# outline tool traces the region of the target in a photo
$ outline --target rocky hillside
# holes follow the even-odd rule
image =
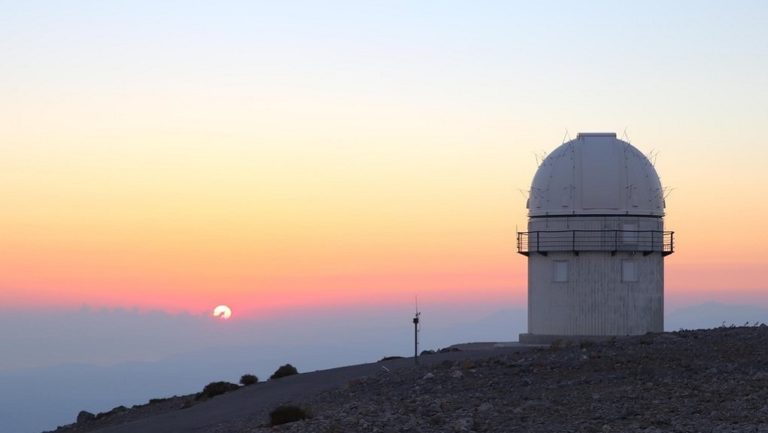
[[[618,339],[599,343],[556,344],[551,347],[521,351],[481,351],[471,354],[436,357],[429,365],[415,366],[385,362],[337,386],[320,391],[303,393],[278,402],[299,405],[311,414],[310,419],[269,428],[269,412],[278,401],[267,407],[260,403],[268,394],[267,385],[279,388],[279,383],[254,385],[253,389],[264,387],[262,397],[243,389],[215,398],[229,406],[242,402],[253,409],[245,415],[225,419],[197,430],[166,427],[166,431],[253,432],[623,432],[768,432],[768,327],[763,326],[675,332]],[[116,415],[97,422],[85,421],[59,430],[77,432],[142,432],[152,425],[152,412],[147,412],[143,427],[122,420],[131,420],[130,409],[126,415]],[[164,411],[185,412],[196,408],[181,409],[185,398],[159,403]],[[216,409],[199,405],[199,409],[214,414]]]

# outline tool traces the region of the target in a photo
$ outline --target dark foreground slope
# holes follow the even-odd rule
[[[87,422],[66,431],[130,432],[205,432],[404,432],[408,431],[437,432],[603,432],[633,431],[656,432],[768,432],[768,326],[656,334],[598,343],[524,351],[492,351],[439,355],[431,359],[431,365],[409,367],[401,362],[356,366],[358,374],[340,374],[341,369],[307,374],[242,389],[188,409],[168,408],[162,413],[125,423],[117,417],[108,424],[87,426]],[[312,412],[314,418],[273,428],[266,427],[268,407],[288,401],[304,406]],[[196,421],[196,425],[184,425],[177,420],[200,418],[215,422]],[[380,368],[390,364],[389,372]]]

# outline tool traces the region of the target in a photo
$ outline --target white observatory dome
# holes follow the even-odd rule
[[[656,170],[648,158],[632,145],[616,138],[616,133],[579,133],[576,139],[563,144],[546,157],[539,167],[532,182],[528,207],[530,217],[556,215],[623,215],[664,216],[664,202],[662,186]]]

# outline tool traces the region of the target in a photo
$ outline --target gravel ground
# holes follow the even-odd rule
[[[102,426],[81,423],[60,431],[137,432],[174,432],[201,431],[218,433],[295,432],[341,433],[346,432],[755,432],[768,432],[768,326],[725,328],[657,334],[625,338],[600,343],[562,344],[543,349],[464,352],[425,357],[428,364],[416,367],[402,360],[318,372],[239,390],[188,409],[165,408],[164,416],[190,413],[194,410],[216,422],[196,423],[197,429],[159,422],[160,416],[149,416],[128,424],[105,420]],[[304,407],[313,415],[310,419],[268,428],[269,409],[286,402]],[[236,407],[238,411],[222,416],[220,407]],[[130,417],[132,411],[114,417]],[[279,392],[294,386],[294,392]]]
[[[353,382],[343,389],[325,393],[299,402],[314,413],[313,419],[289,424],[270,429],[253,425],[240,431],[329,432],[768,432],[768,328],[764,326],[657,334],[600,343],[509,354],[473,361],[446,362],[434,367],[413,369],[395,374],[384,374]]]

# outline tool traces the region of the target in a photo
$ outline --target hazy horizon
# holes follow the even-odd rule
[[[386,335],[387,344],[399,342],[401,356],[413,356],[413,305],[375,307],[302,310],[289,311],[278,317],[221,319],[213,317],[210,312],[191,313],[187,312],[170,313],[159,310],[142,310],[138,308],[114,308],[83,305],[79,308],[54,310],[0,309],[0,346],[12,348],[0,360],[0,373],[67,364],[112,365],[126,362],[155,361],[185,353],[209,350],[215,347],[253,346],[261,344],[284,348],[335,341],[359,344],[367,340],[376,341]],[[421,349],[435,349],[470,341],[517,341],[518,334],[526,331],[526,306],[511,304],[505,306],[434,304],[422,304],[419,309],[422,317]],[[723,323],[741,325],[747,322],[768,321],[762,312],[768,312],[768,304],[742,304],[735,295],[730,303],[724,300],[730,293],[686,303],[667,303],[665,331],[675,331],[681,328],[717,327]],[[495,329],[482,324],[493,320],[508,323]],[[684,315],[690,309],[707,312],[699,317]],[[733,312],[738,310],[744,317],[737,317]],[[342,363],[343,353],[336,357]],[[669,316],[678,318],[669,323]]]
[[[144,404],[150,399],[198,392],[207,383],[220,380],[236,382],[242,374],[251,373],[264,380],[280,365],[290,362],[303,372],[376,361],[385,356],[413,356],[412,310],[408,309],[370,309],[291,314],[277,319],[247,319],[223,322],[206,314],[170,313],[134,309],[82,308],[65,311],[0,311],[0,346],[8,348],[0,359],[0,417],[6,427],[17,433],[32,433],[72,422],[80,409],[99,413],[120,405]],[[423,309],[420,350],[437,349],[459,343],[478,341],[514,341],[526,326],[526,309],[519,306],[498,310],[426,305]],[[711,301],[669,308],[666,315],[666,330],[751,324],[768,321],[768,306],[732,305]]]

